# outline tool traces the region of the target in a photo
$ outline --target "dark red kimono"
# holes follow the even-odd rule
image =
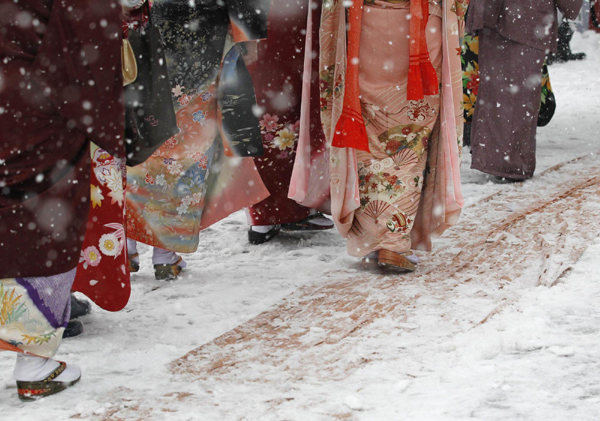
[[[75,268],[78,262],[90,205],[90,140],[116,156],[124,156],[121,56],[121,9],[117,0],[21,0],[0,2],[0,169],[0,278],[46,276],[63,273]]]
[[[254,159],[264,184],[272,195],[249,208],[249,216],[252,225],[272,225],[299,221],[309,216],[310,209],[288,198],[300,132],[300,127],[307,20],[309,9],[309,0],[271,0],[271,7],[268,19],[268,39],[258,44],[258,62],[249,67],[254,84],[258,103],[263,113],[260,121],[264,155]],[[310,125],[310,144],[314,150],[324,149],[325,139],[320,123]],[[311,105],[311,122],[319,122],[319,103]],[[318,24],[313,24],[313,48],[318,52]],[[312,74],[314,98],[319,98],[318,89],[318,73]],[[318,54],[313,52],[314,58],[318,64]]]

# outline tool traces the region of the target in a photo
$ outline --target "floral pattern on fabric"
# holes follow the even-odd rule
[[[107,310],[114,311],[120,310],[127,304],[130,294],[130,284],[126,251],[125,215],[126,166],[123,160],[114,157],[104,150],[92,143],[91,148],[92,171],[90,180],[91,188],[90,196],[92,205],[88,219],[88,226],[81,252],[76,276],[73,289],[83,293],[92,299],[101,307]]]
[[[188,89],[183,85],[177,84],[173,89],[173,99],[181,105],[177,113],[178,125],[181,131],[162,145],[149,160],[139,166],[128,169],[128,202],[127,217],[128,229],[135,233],[136,240],[170,250],[173,246],[168,244],[175,241],[183,244],[192,242],[200,219],[201,219],[213,155],[213,142],[217,131],[216,114],[216,101],[212,100],[214,96],[214,91],[201,89]],[[175,238],[164,238],[170,234],[177,234]],[[163,196],[165,200],[152,200]]]
[[[356,210],[353,227],[348,236],[348,247],[350,254],[361,256],[365,248],[374,249],[386,249],[401,252],[408,251],[411,245],[410,232],[416,219],[416,215],[421,197],[427,160],[428,147],[433,127],[437,119],[439,106],[439,97],[427,97],[419,102],[415,101],[403,108],[427,110],[419,124],[399,124],[384,131],[375,138],[373,130],[376,126],[374,120],[391,120],[383,111],[378,111],[376,116],[365,119],[370,137],[370,155],[362,151],[357,152],[359,178],[360,208]],[[401,120],[410,122],[415,119],[416,113],[402,113]]]
[[[460,23],[465,21],[466,14],[470,0],[454,0],[454,3],[451,9],[453,13],[454,12],[457,16]]]
[[[342,95],[344,87],[343,83],[344,77],[344,73],[335,73],[341,70],[339,67],[332,66],[328,66],[327,69],[320,72],[320,99],[321,110],[325,111],[329,110],[334,99],[338,98]]]
[[[255,39],[261,35],[265,16],[263,0],[206,0],[191,2],[184,0],[154,0],[151,19],[163,36],[173,103],[180,132],[167,141],[143,164],[128,169],[127,222],[128,238],[171,251],[194,252],[197,248],[200,230],[239,209],[261,200],[267,195],[251,158],[229,158],[224,156],[224,150],[219,128],[225,128],[225,110],[219,110],[217,89],[225,78],[221,71],[223,57],[234,42]],[[241,179],[245,184],[235,185]],[[236,97],[237,90],[229,96]],[[258,132],[257,121],[254,127]]]
[[[473,117],[475,104],[479,87],[479,67],[477,59],[479,52],[479,46],[478,37],[467,34],[465,34],[462,45],[461,62],[463,70],[463,92],[464,118],[465,122],[470,123]]]
[[[47,358],[54,356],[60,344],[64,328],[54,328],[28,295],[26,288],[19,284],[16,279],[1,279],[0,284],[0,350],[4,349],[24,351]],[[2,342],[6,343],[10,347],[4,347]]]
[[[276,115],[264,114],[260,121],[261,133],[266,142],[265,146],[271,149],[278,149],[282,152],[280,154],[282,158],[286,158],[290,155],[295,153],[295,146],[297,142],[300,122],[299,120],[294,123],[288,122],[280,122],[280,118]]]

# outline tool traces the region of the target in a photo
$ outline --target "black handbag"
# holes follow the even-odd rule
[[[179,132],[171,95],[171,89],[166,61],[164,44],[158,28],[154,27],[151,20],[146,27],[136,31],[130,31],[128,38],[136,57],[138,72],[137,79],[125,88],[125,132],[127,159],[127,166],[139,165],[145,161],[166,141]]]
[[[538,127],[544,127],[550,122],[554,115],[556,110],[556,99],[551,86],[550,81],[548,67],[544,62],[542,80],[542,88],[539,112],[537,124]]]

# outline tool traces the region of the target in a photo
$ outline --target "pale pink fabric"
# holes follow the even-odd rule
[[[409,73],[409,25],[398,25],[397,22],[409,22],[410,9],[404,4],[365,5],[362,27],[360,58],[360,85],[361,103],[369,141],[370,152],[357,151],[357,159],[359,166],[359,184],[362,206],[354,211],[353,225],[348,235],[348,254],[361,258],[373,251],[385,249],[399,253],[411,251],[411,232],[420,205],[424,180],[423,176],[428,159],[429,139],[435,139],[441,101],[439,95],[426,96],[418,101],[407,101]],[[437,78],[441,78],[442,58],[442,21],[438,14],[429,16],[426,32],[428,51]]]
[[[420,204],[411,234],[413,249],[431,249],[431,235],[439,235],[447,228],[456,223],[464,203],[461,190],[460,177],[460,155],[462,147],[462,77],[459,50],[459,27],[457,15],[452,10],[453,2],[444,0],[439,11],[442,19],[442,82],[439,136],[432,136],[429,148],[429,164],[431,171],[425,178]],[[331,148],[330,152],[331,160],[330,165],[331,177],[332,215],[339,231],[344,237],[348,237],[354,221],[354,211],[360,207],[360,200],[356,151],[345,148]],[[345,76],[345,52],[346,36],[344,7],[341,2],[334,2],[324,6],[321,25],[321,71],[329,70],[334,85]],[[334,93],[328,97],[327,107],[322,110],[322,120],[326,137],[330,142],[342,108],[343,98],[334,88]]]
[[[311,101],[311,92],[315,91],[313,73],[319,72],[312,54],[318,54],[315,47],[318,41],[313,38],[316,29],[313,15],[317,5],[315,1],[311,0],[308,9],[303,76],[303,83],[299,137],[294,165],[288,196],[291,199],[306,207],[319,210],[328,214],[331,214],[331,207],[329,177],[329,148],[316,145],[311,136],[315,131],[312,125],[320,125],[320,121],[311,121],[311,108],[319,104],[316,100]]]

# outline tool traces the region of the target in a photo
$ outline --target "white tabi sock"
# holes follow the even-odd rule
[[[264,234],[268,232],[274,228],[276,226],[274,225],[261,225],[259,226],[251,226],[252,231],[253,231]]]
[[[138,253],[137,248],[137,242],[128,238],[127,239],[127,250],[128,256]],[[140,262],[139,256],[137,256],[132,259],[135,263],[139,264]]]
[[[176,252],[165,250],[154,246],[153,251],[153,256],[152,260],[154,265],[163,264],[175,264],[179,260],[180,256],[175,253]],[[185,268],[188,264],[182,259],[178,264],[181,268]]]
[[[52,359],[47,359],[30,355],[18,354],[13,376],[16,381],[40,381],[45,379],[54,371],[58,368],[59,364],[58,362]],[[75,365],[68,364],[64,371],[52,381],[63,382],[73,382],[81,377],[81,369]]]
[[[332,220],[324,216],[319,216],[319,217],[309,220],[309,223],[320,227],[329,226],[327,227],[332,227],[334,224]]]

